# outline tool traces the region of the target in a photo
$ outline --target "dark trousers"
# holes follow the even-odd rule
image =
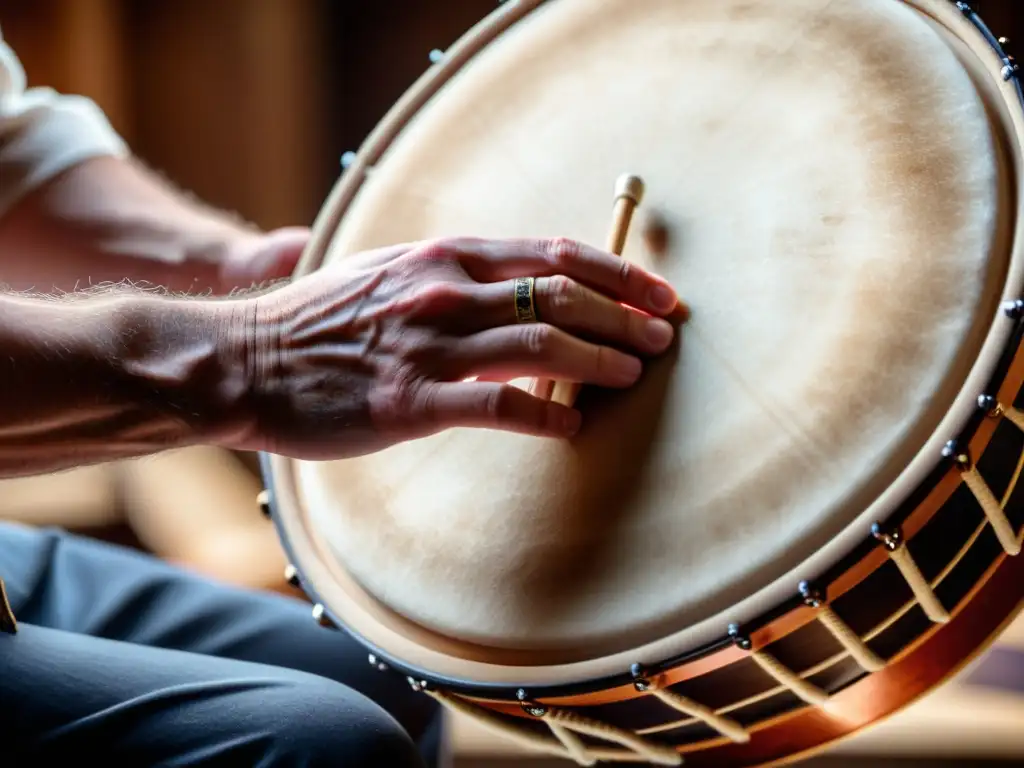
[[[0,571],[20,626],[17,635],[0,634],[0,766],[75,765],[94,759],[102,766],[335,766],[347,768],[421,768],[436,759],[440,716],[431,698],[413,692],[401,678],[372,669],[364,650],[344,634],[315,625],[308,604],[282,596],[250,592],[213,583],[134,552],[50,530],[38,531],[0,523]]]

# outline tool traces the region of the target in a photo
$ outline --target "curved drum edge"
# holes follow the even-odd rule
[[[322,603],[313,578],[305,580],[288,532],[282,525],[283,503],[278,496],[286,470],[280,457],[259,456],[267,494],[265,501],[301,587],[316,604],[313,615],[327,625],[339,625],[366,646],[370,662],[385,672],[405,675],[416,688],[464,701],[480,718],[495,714],[513,723],[547,719],[546,728],[532,729],[539,750],[567,757],[628,760],[628,753],[644,754],[628,736],[651,740],[656,749],[670,729],[633,726],[595,733],[602,720],[571,722],[573,714],[653,697],[680,714],[679,728],[696,726],[712,733],[679,738],[674,750],[685,755],[687,765],[779,765],[806,757],[891,716],[943,682],[981,653],[1024,607],[1024,558],[1020,558],[1022,490],[1016,490],[1024,457],[1002,481],[982,465],[990,448],[1024,456],[1024,446],[1011,433],[1024,428],[1016,408],[1024,378],[1024,354],[1020,350],[1024,303],[1010,297],[1001,310],[1009,344],[988,389],[978,392],[978,406],[924,485],[918,503],[886,520],[836,568],[822,582],[825,586],[793,584],[792,597],[772,611],[723,632],[717,640],[645,668],[622,666],[619,675],[535,685],[480,683],[437,674],[394,658],[339,621]],[[752,706],[749,700],[707,707],[677,692],[681,685],[751,659],[773,682],[774,696],[790,696],[795,702],[751,723],[731,718]],[[939,525],[934,520],[966,490],[984,514],[958,553],[937,574],[914,562],[911,542]],[[864,583],[885,566],[902,577],[914,596],[878,624],[854,629],[829,606]],[[822,683],[822,661],[805,669],[787,667],[785,640],[819,622],[842,647],[844,659],[855,659],[861,671],[844,681]],[[380,152],[372,147],[389,138],[378,131],[331,194],[297,274],[314,271],[359,184],[359,178]],[[1019,108],[1024,102],[1015,65],[996,38],[965,2],[950,3],[991,49],[1004,82],[1015,89]],[[876,651],[886,631],[915,613],[923,613],[928,621],[891,654]],[[505,4],[502,18],[486,20],[474,29],[484,37],[497,34],[512,15],[529,13],[541,0]],[[420,98],[443,82],[443,72],[433,69],[418,83]],[[955,600],[942,599],[943,584],[958,578],[964,583]],[[456,67],[474,53],[469,46],[454,49],[446,66]],[[395,108],[413,112],[421,101],[409,95]],[[576,733],[621,745],[609,748],[580,740]],[[971,557],[979,560],[972,575],[955,577],[956,570],[971,567]],[[569,720],[550,719],[565,707]],[[940,3],[922,0],[921,4],[938,10]],[[543,681],[546,670],[534,670],[534,678]],[[659,764],[676,764],[662,753]]]

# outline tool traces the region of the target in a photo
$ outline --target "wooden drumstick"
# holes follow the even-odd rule
[[[643,180],[639,177],[627,174],[619,177],[615,186],[614,197],[613,218],[607,241],[606,250],[617,255],[621,256],[624,248],[633,214],[642,201],[645,189]]]
[[[633,215],[637,207],[641,204],[645,189],[642,178],[627,174],[619,177],[615,185],[612,223],[607,237],[606,250],[621,257],[625,245]],[[549,400],[568,406],[573,406],[582,385],[575,382],[556,382]],[[543,386],[539,381],[538,386]]]

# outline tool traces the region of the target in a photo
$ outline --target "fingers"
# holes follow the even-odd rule
[[[664,352],[672,341],[674,330],[671,324],[662,318],[654,317],[613,300],[567,277],[557,276],[537,279],[534,285],[534,304],[539,321],[616,346],[633,349],[645,354],[656,355]],[[474,330],[511,324],[515,322],[514,281],[474,286],[473,296],[479,308],[472,319],[477,325]]]
[[[458,427],[490,428],[544,437],[571,437],[580,429],[581,416],[578,411],[556,403],[543,400],[509,384],[468,382],[434,384],[422,391],[419,407],[421,418],[436,430]]]
[[[540,324],[532,324],[491,329],[456,341],[447,353],[441,366],[442,375],[449,380],[458,380],[476,376],[508,380],[519,377],[537,377],[585,383],[611,388],[624,388],[633,385],[642,374],[642,363],[638,358],[612,348],[584,341],[552,326]]]
[[[296,266],[309,239],[309,231],[300,227],[280,228],[263,236],[245,237],[233,245],[226,257],[220,264],[220,292],[228,293],[238,288],[245,288],[288,277],[294,273]]]
[[[568,239],[538,240],[498,240],[454,239],[445,243],[452,249],[469,276],[480,282],[497,282],[521,276],[547,277],[562,275],[595,289],[612,298],[658,316],[666,316],[676,311],[680,302],[675,290],[663,279],[613,254]]]
[[[549,379],[534,378],[529,381],[527,391],[534,396],[546,400],[551,400],[554,393],[556,382]],[[467,379],[469,381],[506,383],[518,377],[514,374],[503,373],[499,371],[495,371]]]

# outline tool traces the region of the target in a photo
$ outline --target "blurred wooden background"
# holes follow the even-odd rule
[[[0,0],[0,30],[22,58],[31,84],[88,95],[98,102],[140,157],[181,186],[264,227],[311,223],[338,174],[340,154],[355,147],[428,64],[429,50],[446,47],[496,6],[496,0],[169,0]],[[281,576],[284,564],[273,530],[256,512],[255,497],[260,487],[252,457],[203,448],[48,477],[0,483],[0,518],[59,525],[145,549],[217,577],[248,586],[286,590]],[[1018,754],[1024,755],[1024,704],[954,691],[937,696],[909,716],[846,748],[820,765],[881,765],[874,756],[855,760],[859,753],[912,756],[955,753],[955,743],[973,744],[968,757],[954,758],[952,765],[980,765],[983,758],[998,756],[999,727],[1019,721]],[[1024,41],[1024,0],[977,0],[973,3],[997,34]],[[492,765],[494,741],[465,731],[456,738],[464,765]],[[1024,649],[1024,629],[1018,629],[1015,644]],[[946,764],[914,759],[909,766]],[[502,765],[523,764],[518,755]],[[975,720],[966,717],[967,710],[982,714]]]
[[[336,177],[341,153],[355,147],[426,66],[430,49],[448,45],[496,5],[494,0],[447,0],[442,4],[417,0],[391,0],[387,3],[317,0],[0,0],[0,29],[22,58],[32,82],[94,97],[139,155],[212,203],[228,207],[267,227],[312,220]]]

